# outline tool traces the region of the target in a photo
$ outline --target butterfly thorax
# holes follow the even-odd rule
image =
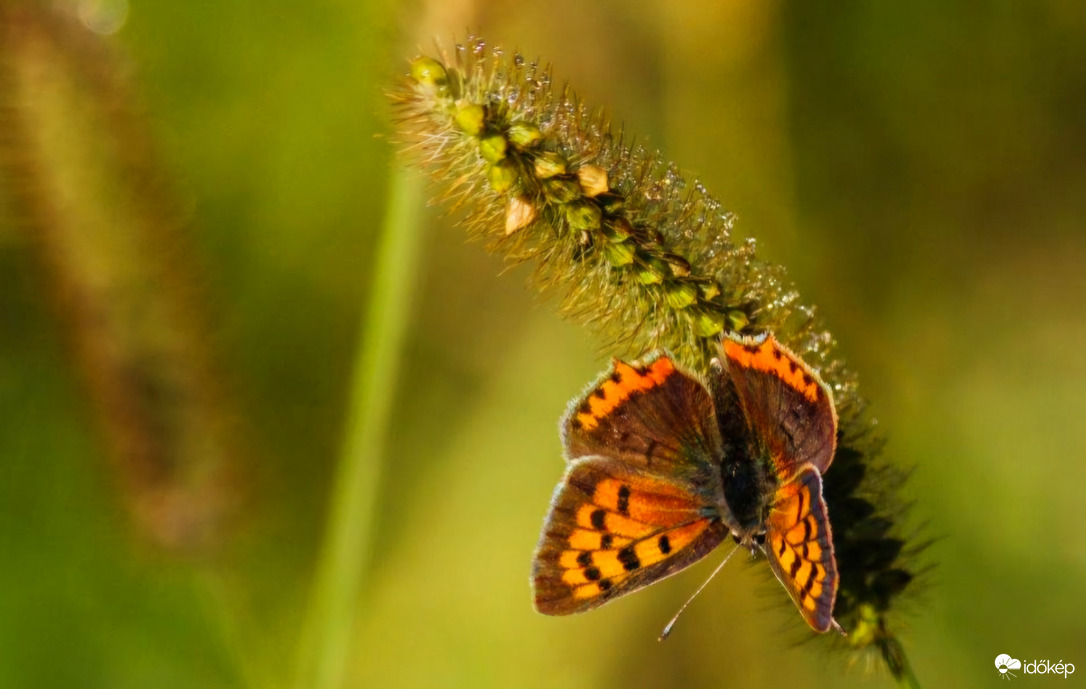
[[[762,459],[756,448],[744,448],[740,451],[733,452],[721,463],[721,477],[723,485],[723,495],[731,517],[727,525],[736,539],[746,547],[753,548],[765,532],[765,527],[776,482],[769,465],[768,458]]]

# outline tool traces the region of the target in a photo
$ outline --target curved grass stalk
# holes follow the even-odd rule
[[[840,420],[840,435],[832,470],[823,477],[823,496],[831,512],[840,582],[834,615],[848,632],[847,638],[828,637],[827,642],[860,653],[877,652],[896,680],[916,685],[889,618],[917,575],[915,556],[925,545],[903,527],[905,505],[899,494],[905,473],[881,458],[882,447],[853,374],[835,352],[836,342],[812,307],[803,303],[781,268],[756,257],[753,240],[742,241],[732,236],[733,217],[698,183],[683,179],[676,166],[612,130],[606,118],[581,103],[567,86],[556,90],[549,68],[469,38],[448,55],[416,57],[402,86],[391,95],[400,113],[400,135],[405,146],[444,186],[446,198],[466,208],[468,230],[512,261],[532,261],[536,286],[562,296],[562,312],[607,337],[619,353],[635,356],[665,347],[687,368],[705,373],[724,332],[743,334],[771,331],[811,365],[832,388]]]

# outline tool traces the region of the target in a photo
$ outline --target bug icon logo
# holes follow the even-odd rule
[[[1017,676],[1010,670],[1020,670],[1022,666],[1021,661],[1006,654],[999,654],[995,660],[995,665],[1002,679],[1009,679]]]

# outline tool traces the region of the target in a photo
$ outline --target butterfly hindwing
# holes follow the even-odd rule
[[[722,343],[727,372],[754,436],[766,445],[782,481],[790,478],[796,469],[808,462],[820,472],[826,471],[832,461],[836,443],[837,417],[830,388],[801,360],[768,333],[760,338],[746,337],[740,338],[726,337]]]
[[[607,456],[676,480],[693,479],[707,481],[719,460],[721,441],[709,393],[700,381],[678,369],[667,355],[658,354],[641,364],[628,364],[615,359],[610,370],[581,398],[573,402],[562,424],[567,459],[591,456]]]
[[[766,537],[764,548],[772,569],[792,598],[804,618],[813,629],[820,632],[826,631],[834,624],[832,616],[838,582],[838,578],[827,511],[822,496],[822,483],[819,473],[813,466],[805,465],[792,479],[778,487],[766,526]]]
[[[536,609],[546,614],[561,615],[589,610],[619,596],[641,588],[677,572],[699,560],[721,542],[728,531],[714,514],[712,500],[691,484],[668,480],[613,458],[597,456],[574,460],[557,488],[533,562],[532,579]]]

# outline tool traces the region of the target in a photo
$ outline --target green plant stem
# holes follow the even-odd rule
[[[328,517],[316,571],[296,675],[298,689],[340,689],[344,686],[356,615],[372,549],[382,471],[386,430],[392,405],[403,342],[410,322],[422,221],[420,209],[424,206],[421,181],[404,170],[392,174],[388,209],[380,236],[374,276],[355,360],[345,438],[331,490]]]
[[[885,635],[879,643],[883,657],[898,685],[904,689],[921,689],[921,685],[914,674],[899,640],[895,637]]]
[[[921,685],[913,673],[910,666],[905,665],[897,679],[898,685],[905,689],[921,689]]]

